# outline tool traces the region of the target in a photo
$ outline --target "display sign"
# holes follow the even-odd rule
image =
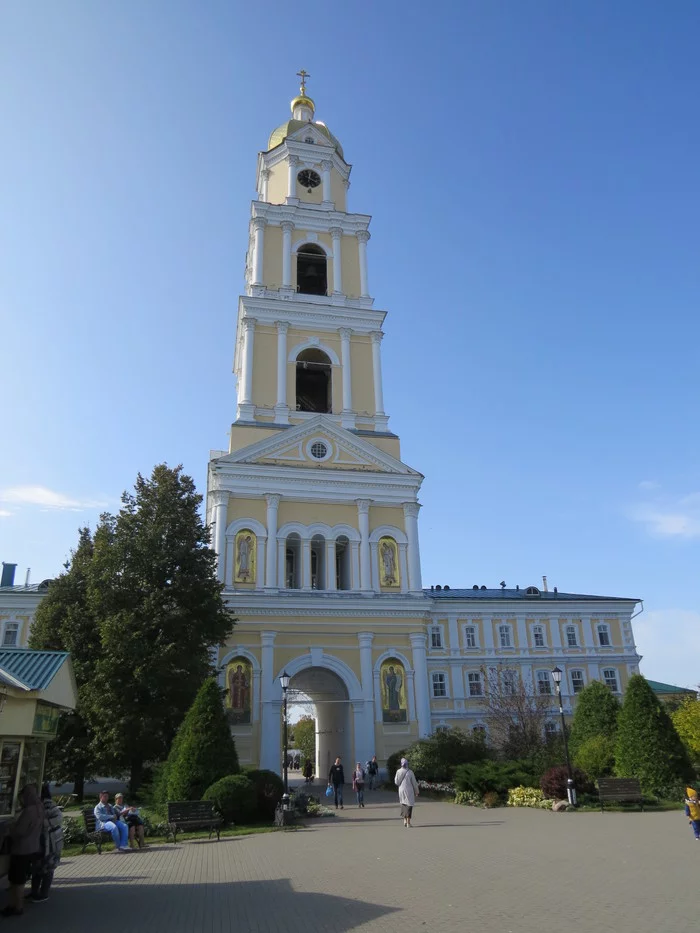
[[[59,714],[59,708],[42,702],[37,702],[36,707],[33,728],[33,735],[51,736],[55,736],[57,733]]]

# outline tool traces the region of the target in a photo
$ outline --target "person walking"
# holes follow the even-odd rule
[[[334,764],[330,767],[328,781],[330,786],[334,788],[334,794],[335,808],[343,809],[343,798],[344,772],[340,757],[337,757]]]
[[[24,888],[31,871],[31,865],[41,854],[41,836],[44,824],[44,808],[35,785],[26,785],[21,790],[19,796],[21,811],[8,827],[11,844],[11,849],[8,874],[9,890],[9,903],[0,913],[4,917],[22,915],[24,908]]]
[[[364,795],[365,773],[360,762],[357,762],[356,767],[353,773],[353,789],[356,794],[357,803],[359,808],[364,808]]]
[[[305,762],[304,769],[304,775],[306,783],[312,783],[313,773],[313,765],[310,758],[307,758]]]
[[[411,819],[417,796],[419,795],[419,788],[414,773],[409,767],[407,759],[401,758],[401,766],[396,773],[394,783],[398,788],[399,800],[401,807],[401,814],[405,827],[411,827]]]
[[[369,790],[371,791],[375,789],[375,784],[378,780],[379,767],[375,754],[367,764],[367,773],[369,780]]]
[[[41,789],[41,799],[44,807],[43,844],[42,858],[35,860],[32,866],[31,891],[28,897],[33,903],[39,903],[47,900],[56,868],[60,862],[63,845],[63,814],[59,807],[53,802],[48,782]]]

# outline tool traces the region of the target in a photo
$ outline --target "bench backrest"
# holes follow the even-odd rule
[[[94,833],[96,830],[97,821],[92,808],[83,808],[82,813],[85,826],[85,830],[89,833]]]
[[[168,814],[168,821],[173,823],[189,821],[193,822],[199,820],[206,821],[214,818],[214,806],[212,802],[208,801],[182,801],[178,802],[168,802],[167,806]]]
[[[637,798],[641,797],[641,791],[639,779],[634,778],[600,778],[598,782],[600,797],[609,799],[616,798],[621,800]]]

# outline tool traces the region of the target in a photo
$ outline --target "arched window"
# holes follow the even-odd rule
[[[326,590],[326,553],[325,540],[322,535],[316,534],[311,540],[310,546],[311,568],[311,585],[314,590]]]
[[[327,292],[327,262],[325,253],[320,247],[314,244],[304,244],[297,252],[297,291],[303,294],[320,295],[325,296]]]
[[[328,356],[322,351],[316,348],[309,348],[302,351],[296,359],[296,411],[323,413],[330,413],[332,397],[331,392],[331,362]]]
[[[336,540],[336,546],[335,550],[336,558],[336,585],[338,590],[350,590],[352,586],[351,551],[350,543],[346,535],[341,535]]]
[[[292,589],[301,589],[301,540],[299,534],[293,533],[286,538],[285,557],[285,587]]]

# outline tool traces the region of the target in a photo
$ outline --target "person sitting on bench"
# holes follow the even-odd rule
[[[116,851],[128,852],[128,827],[120,818],[114,807],[109,804],[109,792],[103,790],[99,796],[99,802],[94,809],[94,813],[97,823],[97,829],[111,833]]]
[[[139,816],[137,807],[126,806],[124,802],[124,795],[118,792],[115,797],[114,809],[117,813],[125,822],[128,828],[128,832],[129,842],[132,848],[136,848],[136,840],[138,840],[138,848],[145,848],[144,833],[144,820]]]

